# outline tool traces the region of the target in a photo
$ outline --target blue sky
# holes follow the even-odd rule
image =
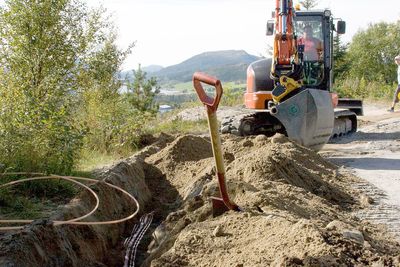
[[[167,66],[179,63],[188,58],[201,52],[232,49],[243,49],[254,55],[266,55],[267,43],[272,41],[265,36],[265,28],[266,22],[270,17],[276,0],[136,0],[88,0],[89,5],[97,6],[101,3],[112,15],[115,22],[119,29],[119,37],[118,42],[121,47],[126,47],[131,41],[136,41],[136,46],[125,64],[124,68],[136,68],[139,62],[144,66],[152,64]],[[339,17],[347,22],[347,32],[343,37],[343,41],[350,41],[352,36],[360,29],[366,29],[368,24],[382,21],[394,22],[400,19],[400,0],[319,0],[317,8],[330,8],[335,17]]]
[[[227,50],[231,49],[244,50],[251,54],[258,55],[266,55],[267,44],[271,44],[272,39],[265,37],[265,29],[266,21],[271,18],[271,13],[274,9],[275,0],[86,0],[89,5],[94,7],[102,5],[107,9],[119,30],[118,43],[122,49],[136,40],[136,45],[125,64],[124,69],[136,68],[139,63],[145,66],[152,64],[167,66],[180,63],[192,56],[206,51]],[[348,42],[358,30],[367,28],[370,23],[384,22],[395,22],[400,20],[400,0],[319,0],[317,9],[330,8],[335,17],[341,18],[347,22],[347,32],[341,40]],[[0,5],[4,4],[4,0],[0,0]]]

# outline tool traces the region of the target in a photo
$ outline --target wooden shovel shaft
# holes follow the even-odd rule
[[[216,168],[217,176],[218,179],[220,192],[222,199],[227,207],[232,210],[239,210],[239,207],[235,203],[231,201],[229,197],[228,190],[225,177],[225,170],[223,158],[221,145],[221,141],[218,129],[219,128],[218,123],[216,112],[211,112],[207,109],[209,129],[211,137],[212,147]]]
[[[240,210],[238,206],[233,202],[229,198],[227,186],[225,178],[225,171],[222,152],[221,146],[221,142],[219,132],[219,127],[216,113],[223,91],[222,86],[220,81],[214,77],[208,75],[203,73],[196,72],[193,76],[193,83],[196,91],[201,102],[205,105],[207,112],[209,128],[211,137],[212,147],[216,168],[217,176],[219,184],[220,193],[223,201],[226,207],[232,210]],[[202,86],[201,82],[214,86],[216,91],[214,98],[207,95]]]

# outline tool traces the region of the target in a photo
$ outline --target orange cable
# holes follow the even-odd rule
[[[34,180],[53,179],[63,179],[77,184],[85,188],[94,196],[96,200],[96,204],[94,209],[88,213],[80,217],[66,221],[53,221],[53,225],[57,226],[58,225],[68,224],[81,225],[96,225],[113,224],[123,222],[128,220],[136,216],[140,209],[138,201],[128,192],[121,188],[110,183],[103,181],[106,185],[115,189],[121,192],[126,195],[135,202],[137,209],[133,213],[128,216],[121,219],[108,221],[99,221],[85,222],[79,221],[93,214],[97,209],[99,205],[99,198],[97,194],[90,188],[84,184],[77,181],[77,180],[93,182],[98,183],[98,180],[88,178],[67,176],[49,175],[50,176],[33,177],[10,182],[2,185],[0,185],[0,188]],[[0,220],[0,224],[3,223],[32,223],[34,220]],[[0,227],[0,231],[12,230],[16,230],[23,229],[24,226],[11,226],[9,227]],[[0,176],[5,175],[24,175],[28,174],[39,175],[44,175],[41,173],[26,173],[20,172],[18,173],[8,173],[0,174]]]

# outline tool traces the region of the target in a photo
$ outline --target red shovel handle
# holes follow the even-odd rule
[[[217,78],[208,75],[200,72],[195,72],[193,76],[193,84],[199,98],[202,103],[211,109],[211,111],[216,111],[218,107],[223,91],[221,83]],[[200,83],[204,83],[215,87],[216,91],[216,93],[214,98],[207,95],[203,88],[202,84]]]

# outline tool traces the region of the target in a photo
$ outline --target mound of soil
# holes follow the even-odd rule
[[[312,151],[291,142],[280,134],[270,138],[263,136],[242,138],[226,135],[222,143],[226,167],[226,175],[230,196],[241,208],[241,212],[230,211],[214,218],[209,196],[219,196],[209,138],[189,135],[175,137],[163,136],[156,142],[131,158],[101,173],[101,177],[112,181],[138,197],[142,212],[154,212],[154,220],[137,251],[137,266],[365,266],[369,265],[384,266],[399,266],[400,245],[382,228],[357,219],[351,213],[363,207],[359,204],[360,194],[350,186],[357,178],[340,174],[337,168]],[[0,265],[4,263],[14,266],[122,266],[123,258],[122,240],[127,236],[137,219],[125,224],[93,227],[54,227],[41,224],[29,226],[23,231],[0,235]],[[99,220],[127,213],[131,204],[99,185],[100,198],[105,199],[106,203],[91,219]],[[57,216],[67,217],[80,214],[85,206],[90,207],[88,197],[83,195]],[[41,260],[27,261],[28,256]]]
[[[284,136],[277,135],[270,139],[263,136],[244,138],[224,137],[223,144],[230,195],[243,211],[239,212],[228,212],[214,219],[208,197],[219,195],[210,151],[205,149],[207,143],[204,138],[193,136],[180,137],[158,153],[150,157],[146,161],[157,168],[164,174],[164,178],[174,185],[178,192],[179,209],[171,213],[155,232],[162,232],[162,238],[157,237],[143,266],[297,266],[308,265],[322,266],[343,265],[399,264],[399,245],[378,228],[367,223],[359,221],[351,215],[351,211],[360,208],[358,201],[358,193],[351,189],[350,185],[355,178],[339,174],[337,168],[312,151],[288,141]],[[182,152],[181,147],[191,147],[190,154],[185,158],[186,149]],[[188,194],[189,187],[198,194]],[[180,160],[171,160],[171,153]],[[181,151],[181,155],[174,155],[177,151]],[[181,142],[193,142],[185,145]]]

